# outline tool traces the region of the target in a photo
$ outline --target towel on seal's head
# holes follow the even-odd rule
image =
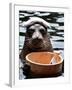
[[[29,17],[31,18],[27,21],[22,22],[21,21],[20,26],[25,26],[25,27],[33,24],[37,22],[41,23],[42,24],[47,28],[49,28],[47,27],[51,28],[50,24],[43,19],[39,17]]]

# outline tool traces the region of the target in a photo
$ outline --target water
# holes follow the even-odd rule
[[[64,13],[60,12],[46,12],[32,11],[20,11],[19,14],[19,22],[27,21],[30,17],[32,17],[36,16],[44,19],[50,23],[51,27],[51,29],[48,29],[48,33],[50,34],[51,38],[50,37],[52,45],[54,50],[56,51],[60,51],[63,59],[64,59]],[[20,31],[19,33],[20,37],[19,42],[19,46],[20,52],[22,48],[24,43],[25,38],[25,34],[26,30],[25,28],[20,26]],[[27,77],[22,74],[22,72],[23,72],[21,68],[20,71],[20,79],[23,79]],[[23,66],[21,64],[21,60],[20,62],[20,66]]]

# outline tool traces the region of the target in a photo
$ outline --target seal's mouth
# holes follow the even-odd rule
[[[31,49],[33,50],[31,51],[35,51],[40,50],[43,48],[41,47],[35,47]]]
[[[43,47],[35,47],[35,49],[41,49]]]

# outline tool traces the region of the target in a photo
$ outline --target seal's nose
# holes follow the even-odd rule
[[[35,45],[36,45],[42,42],[42,39],[36,38],[32,40],[32,44]]]

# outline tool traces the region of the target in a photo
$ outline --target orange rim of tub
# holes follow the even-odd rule
[[[31,63],[39,65],[46,65],[44,66],[51,65],[55,65],[59,64],[63,62],[63,60],[61,56],[62,55],[56,54],[58,53],[45,52],[31,52],[33,53],[29,53],[26,57],[26,60]],[[50,64],[50,60],[51,61],[53,57],[55,57],[57,62],[58,63]],[[37,55],[37,56],[36,57],[36,55]],[[59,60],[58,61],[58,59],[59,59]]]

